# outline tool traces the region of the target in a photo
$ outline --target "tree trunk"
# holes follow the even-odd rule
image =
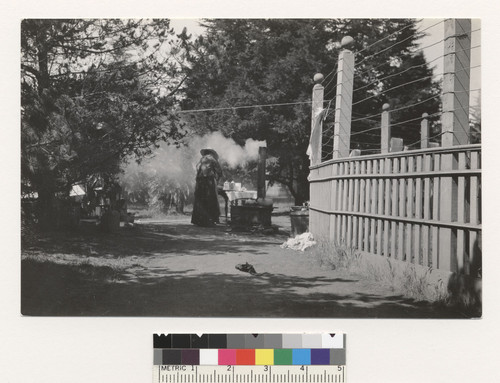
[[[295,201],[295,206],[300,206],[309,200],[309,183],[306,178],[304,179],[294,180],[286,185],[293,197]]]
[[[49,87],[50,83],[50,77],[48,63],[48,56],[47,52],[44,47],[38,44],[38,61],[39,69],[38,88],[39,94],[41,94],[43,90]]]
[[[46,189],[42,189],[38,191],[37,216],[40,227],[43,230],[48,230],[54,228],[56,215],[54,203],[54,192]]]
[[[297,205],[301,205],[309,200],[309,181],[307,180],[307,176],[303,176],[305,175],[299,173],[299,178],[297,181],[297,190],[298,200],[296,197],[296,201]]]
[[[294,199],[294,202],[296,206],[298,206],[302,205],[303,202],[301,197],[296,188],[295,186],[294,188],[294,182],[293,182],[285,184],[286,188],[287,187],[291,194]]]
[[[176,208],[176,212],[179,214],[184,214],[184,202],[182,198],[179,198],[175,206]]]

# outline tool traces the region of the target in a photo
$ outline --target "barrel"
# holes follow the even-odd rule
[[[299,206],[295,206],[291,208],[290,216],[291,222],[291,234],[293,238],[298,235],[309,231],[309,210],[307,207]]]

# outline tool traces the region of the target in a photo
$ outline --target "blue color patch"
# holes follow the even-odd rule
[[[311,350],[309,349],[293,349],[292,356],[293,365],[310,365],[311,363]]]

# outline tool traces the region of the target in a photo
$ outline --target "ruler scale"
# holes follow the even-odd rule
[[[345,383],[345,365],[341,366],[313,366],[306,372],[300,370],[300,367],[294,366],[275,366],[264,373],[259,366],[233,366],[230,372],[227,371],[227,366],[202,366],[200,368],[192,370],[188,369],[181,371],[173,371],[166,369],[164,365],[154,365],[154,377],[153,381],[156,383],[262,383],[285,383],[289,382],[294,383],[306,382],[317,383]]]
[[[346,335],[341,332],[331,334],[201,334],[154,334],[153,383],[304,383],[344,383],[346,379]]]

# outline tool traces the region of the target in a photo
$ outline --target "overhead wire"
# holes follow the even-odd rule
[[[370,86],[388,79],[402,74],[419,67],[423,67],[428,65],[448,55],[462,52],[479,48],[482,45],[476,45],[476,46],[444,54],[437,57],[427,62],[417,65],[412,66],[396,73],[391,74],[381,78],[379,78],[367,84],[353,90],[353,93],[362,89],[368,88]],[[442,39],[437,42],[418,49],[411,53],[415,53],[428,48],[439,43],[444,41],[446,39]],[[354,77],[358,77],[362,74],[369,72],[376,68],[370,68],[372,69],[355,74]],[[432,75],[435,77],[442,75],[446,73]],[[330,91],[326,93],[326,97],[331,93],[331,89]],[[474,69],[480,66],[475,66],[468,69]],[[386,65],[386,62],[378,66]],[[422,81],[427,78],[422,78],[421,82]],[[474,31],[478,31],[478,29]]]
[[[356,102],[352,103],[352,106],[357,105],[363,102],[373,98],[377,97],[395,89],[401,88],[401,87],[415,83],[434,77],[435,76],[431,75],[429,76],[425,76],[421,78],[404,83],[390,88],[386,90],[370,96]]]
[[[218,111],[230,111],[242,109],[268,107],[289,106],[311,104],[313,101],[304,101],[300,102],[276,103],[265,104],[244,105],[214,108],[204,108],[178,111],[177,113],[188,113]],[[449,74],[450,72],[436,74],[427,76],[395,86],[379,93],[368,97],[352,104],[353,106],[372,98],[376,97],[395,89],[430,78]],[[353,92],[363,89],[373,84],[404,73],[412,69],[429,64],[447,55],[447,54],[437,57],[429,62],[422,64],[413,66],[397,73],[386,76],[354,90]],[[392,112],[410,108],[414,106],[422,104],[441,96],[435,95],[424,100],[389,111]],[[367,120],[378,123],[380,122],[371,118],[380,116],[381,112],[373,115],[352,119],[351,122],[357,122]],[[381,128],[377,126],[357,132],[351,134],[351,136],[362,134],[366,134],[375,137],[381,136],[368,132]],[[404,41],[404,39],[375,54],[365,57],[360,63],[365,61],[368,57],[373,57],[387,50]],[[423,117],[419,117],[391,124],[392,127],[421,119]],[[325,121],[328,115],[328,111],[333,100],[324,99],[323,102],[328,102],[327,113],[324,118]],[[444,39],[437,42],[412,52],[413,54],[443,41]],[[325,80],[334,73],[337,74],[338,62],[336,68],[325,77]],[[480,91],[482,89],[471,89],[473,90],[456,91],[456,93]],[[324,88],[326,90],[337,76],[333,76]],[[331,131],[335,127],[332,123],[323,133]],[[342,138],[338,135],[329,136],[327,143],[331,142],[336,136]],[[381,40],[370,45],[357,53],[359,53],[375,45]],[[419,32],[425,31],[442,22],[441,21]],[[356,144],[373,144],[366,142],[360,142],[350,141]],[[427,116],[430,117],[442,114],[444,112],[439,112]],[[476,49],[480,47],[479,45],[461,51]],[[474,69],[482,65],[477,65],[472,67],[461,70]],[[357,76],[368,71],[357,73]],[[393,33],[393,35],[407,27]],[[411,144],[412,145],[421,142],[418,141]],[[471,32],[476,32],[481,29],[477,29]],[[388,35],[385,39],[390,38]],[[451,53],[458,53],[459,51]]]
[[[441,132],[439,133],[434,135],[423,139],[418,140],[412,143],[407,145],[408,146],[413,146],[425,140],[431,141],[430,140],[438,137],[442,135],[447,132]]]
[[[404,73],[416,68],[427,65],[449,55],[479,48],[482,45],[477,45],[472,47],[441,55],[425,63],[407,68],[400,72],[383,77],[372,82],[362,87],[353,90],[353,92],[366,88],[373,84]],[[476,65],[453,72],[445,72],[422,77],[422,78],[404,83],[391,88],[372,96],[366,98],[352,104],[353,106],[362,102],[403,86],[434,77],[443,76],[447,74],[453,74],[468,70],[472,70],[481,67],[481,65]],[[398,111],[410,108],[414,106],[419,105],[442,96],[438,94],[433,96],[429,97],[424,100],[389,111],[392,112]],[[351,122],[356,122],[366,120],[379,123],[371,118],[381,116],[381,112],[373,115],[352,119]],[[375,130],[380,129],[380,125],[372,128],[366,129],[359,132],[352,133],[351,137],[362,133],[376,137],[381,137],[368,132]],[[441,40],[413,51],[410,53],[414,54],[436,45],[446,40],[441,38]],[[413,121],[421,120],[422,116],[391,124],[391,127],[406,124]],[[404,39],[375,54],[365,57],[360,63],[364,62],[367,58],[375,56],[387,50],[404,41]],[[439,112],[428,115],[427,118],[437,116],[447,112],[454,112],[455,110],[450,111]],[[481,91],[481,89],[470,89],[472,90],[456,91],[452,93],[472,92]],[[423,32],[443,22],[443,20],[418,32]],[[357,53],[360,53],[379,42],[375,42]],[[429,140],[440,136],[444,133],[440,133],[428,138]],[[357,74],[355,76],[368,72],[375,68],[372,68],[368,70]],[[412,145],[418,144],[421,140],[409,144]],[[471,31],[471,33],[479,31],[481,28]],[[353,143],[362,144],[366,143],[350,141]],[[472,133],[468,135],[470,140]],[[399,31],[396,31],[393,35]],[[389,36],[383,39],[389,38]],[[385,63],[381,65],[387,65]],[[330,81],[327,85],[331,83]]]
[[[375,45],[391,37],[400,32],[413,26],[414,25],[410,24],[389,35],[384,37],[384,38],[378,40],[366,47],[354,53],[356,55],[355,56]],[[336,72],[336,67],[334,70],[329,73],[326,77],[330,76],[335,70]],[[437,24],[434,25],[429,27],[422,31],[421,32],[431,28]],[[331,80],[325,87],[325,90],[331,82]],[[390,48],[398,44],[399,44],[399,42],[389,47]],[[370,57],[374,57],[372,56],[367,56]],[[325,82],[326,80],[326,78],[325,77]],[[401,41],[402,42],[406,40]]]
[[[359,65],[361,64],[370,58],[372,58],[394,47],[395,46],[400,44],[415,37],[416,36],[412,35],[395,43],[390,46],[383,49],[371,55],[367,56],[366,56],[357,64]],[[421,33],[434,27],[445,21],[443,20],[440,21],[422,30],[416,30],[416,32],[420,32]]]
[[[332,77],[330,81],[325,85],[324,90],[326,91],[332,82],[337,78],[337,72],[336,75]],[[328,96],[331,92],[333,90],[337,88],[335,87],[331,89],[327,92],[326,92],[325,97],[329,97]],[[337,69],[338,68],[335,68],[335,72]]]
[[[419,117],[418,117],[395,123],[392,123],[390,124],[391,128],[395,126],[397,126],[410,122],[420,120],[424,117],[421,116]],[[441,115],[446,112],[437,112],[435,113],[427,115],[426,118],[433,117],[439,115]],[[449,111],[445,111],[448,112],[453,112],[456,110],[451,110]]]
[[[312,104],[312,101],[304,101],[302,102],[277,103],[267,104],[246,105],[242,106],[232,106],[228,107],[212,108],[194,109],[184,110],[177,111],[177,113],[186,113],[203,112],[216,111],[233,110],[253,108],[269,107],[278,106],[288,106],[308,104]]]
[[[336,73],[338,66],[338,58],[334,69],[325,76],[323,81],[326,81],[332,74]],[[326,89],[326,86],[325,87]]]
[[[433,96],[421,101],[395,109],[389,110],[389,112],[394,112],[399,111],[410,108],[414,106],[419,105],[436,98],[441,97],[441,93],[437,95]],[[372,118],[375,117],[381,116],[381,113],[376,114],[360,118],[352,119],[351,122],[357,122],[367,120],[374,122],[379,123],[381,122]],[[415,118],[396,123],[392,123],[391,126],[394,126],[409,122],[418,120],[422,118],[422,117]],[[381,127],[377,127],[371,128],[358,132],[351,134],[354,135],[359,134],[367,132],[378,129]],[[437,113],[431,114],[425,117],[427,118],[432,117],[436,115],[442,114],[444,112],[439,112]],[[478,91],[482,89],[474,89],[470,91]],[[461,92],[463,91],[458,91]],[[449,112],[451,111],[446,111]]]
[[[480,91],[483,89],[479,88],[475,88],[477,89],[466,90],[456,91],[443,92],[442,94],[457,93],[467,93]]]
[[[407,72],[412,69],[415,69],[420,67],[424,67],[428,65],[437,60],[447,56],[447,55],[459,53],[461,52],[478,48],[480,45],[469,48],[444,54],[424,63],[412,66],[396,73],[391,74],[381,78],[377,78],[377,79],[367,84],[357,88],[353,90],[353,93],[357,91],[368,87],[374,84],[379,83],[385,80]],[[471,67],[467,69],[474,69],[477,67]],[[438,74],[434,76],[440,76]]]
[[[372,128],[367,129],[357,132],[351,133],[351,136],[353,136],[361,134],[375,130],[380,129],[382,128],[379,126],[377,126]],[[391,127],[401,125],[405,123],[422,119],[422,117],[416,117],[418,118],[414,118],[403,121],[396,123],[391,123],[390,125]],[[444,112],[436,112],[438,113],[431,114],[426,117],[430,117],[442,114]],[[451,112],[453,111],[449,111],[447,112]]]
[[[441,94],[437,94],[424,100],[414,103],[413,104],[404,106],[399,108],[387,110],[390,112],[394,112],[399,111],[410,108],[414,106],[419,105],[436,98],[441,97]],[[361,118],[354,119],[350,122],[355,122],[365,120],[367,120],[376,121],[371,119],[371,118],[379,116],[381,116],[381,113],[380,113],[372,115]]]
[[[325,93],[325,97],[328,97],[332,92],[332,91],[336,89],[336,86],[329,90],[329,91]],[[347,68],[353,72],[354,72],[354,68],[351,67],[345,63],[343,63]],[[337,77],[332,77],[332,78],[325,88],[325,92],[329,84]],[[341,71],[339,71],[335,74],[339,75],[337,74],[343,71],[343,70]],[[340,63],[340,61],[345,61],[343,60],[339,60],[338,64]],[[352,82],[354,80],[353,78]],[[338,69],[338,65],[337,66]]]
[[[466,70],[473,69],[474,69],[481,66],[482,65],[477,65],[475,66],[461,69],[461,70],[453,72],[445,72],[431,75],[422,77],[418,79],[407,82],[390,88],[371,96],[367,97],[352,104],[353,106],[361,103],[365,101],[379,96],[395,89],[401,88],[401,87],[435,77],[442,76],[448,74],[454,74],[459,73]]]
[[[414,24],[410,24],[406,26],[381,39],[378,40],[364,48],[359,51],[356,52],[355,55],[359,54],[364,51],[381,42],[397,34],[398,33],[411,27]]]
[[[375,80],[368,84],[354,90],[354,92],[360,89],[363,89],[373,84],[406,72],[419,67],[428,65],[433,62],[437,60],[450,54],[454,54],[468,50],[475,49],[481,47],[478,45],[473,47],[441,55],[425,63],[413,66],[397,73],[389,75],[381,79]],[[442,39],[429,45],[422,47],[410,52],[412,54],[422,51],[438,44],[445,41],[446,37]],[[366,57],[358,63],[358,65],[365,61],[365,59],[375,56],[383,51],[393,47],[400,43],[405,41],[405,38],[389,47],[372,55]],[[383,65],[387,65],[387,63],[383,63],[378,66],[367,70],[362,72],[358,72],[354,77],[358,77],[364,74],[374,70]],[[379,42],[399,32],[397,31],[392,34],[381,39],[367,47],[356,53],[358,54]],[[423,32],[445,21],[441,19],[441,21],[430,26],[422,30],[416,32]],[[327,84],[324,88],[326,92],[327,89],[333,80],[334,76]],[[332,89],[325,93],[326,98],[334,90]],[[400,30],[401,31],[412,25],[408,25]],[[476,32],[480,30],[480,28],[470,32]],[[333,73],[336,70],[334,69],[329,75]],[[337,65],[338,68],[338,62]]]
[[[414,54],[429,48],[438,44],[445,41],[445,38],[442,39],[429,45],[417,49],[408,53],[413,54]],[[375,70],[382,66],[387,65],[387,61],[382,63],[374,67],[368,69],[364,71],[358,72],[355,76],[355,77],[359,77],[364,74]],[[461,52],[471,49],[469,50],[475,49],[480,47],[480,45],[478,45],[470,48],[448,53],[440,56],[428,62],[428,64],[440,58],[445,57],[450,54],[452,54]],[[362,63],[363,62],[359,62],[358,65]]]

